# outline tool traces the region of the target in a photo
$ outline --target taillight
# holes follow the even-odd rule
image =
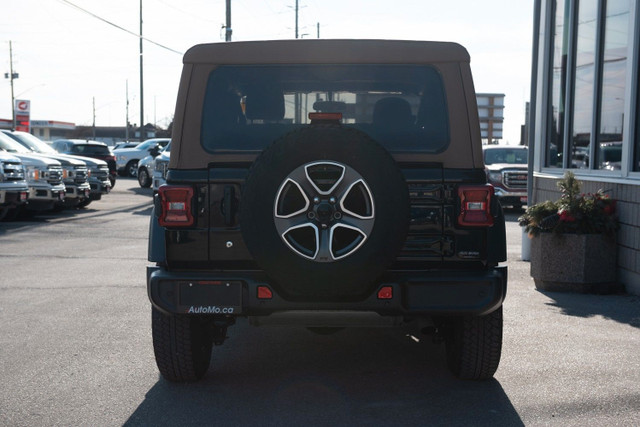
[[[193,195],[193,189],[190,187],[164,185],[158,188],[158,196],[160,200],[162,210],[158,220],[161,226],[176,227],[183,227],[193,225],[194,220],[191,212],[191,208]]]
[[[491,200],[494,194],[494,187],[488,184],[481,186],[460,186],[458,189],[458,195],[460,199],[461,205],[460,215],[458,217],[458,224],[462,226],[490,226],[494,224],[494,219],[491,213]]]

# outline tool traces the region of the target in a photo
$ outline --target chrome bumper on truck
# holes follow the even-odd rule
[[[482,271],[464,271],[412,272],[409,276],[406,271],[394,273],[390,271],[393,280],[382,281],[373,293],[364,300],[353,302],[302,302],[286,300],[277,294],[273,286],[259,278],[258,272],[198,273],[170,272],[161,267],[147,267],[147,279],[148,295],[153,305],[163,312],[178,314],[208,314],[242,316],[265,315],[286,311],[309,311],[322,310],[369,311],[384,315],[408,315],[412,314],[433,315],[481,315],[489,313],[500,307],[506,295],[507,281],[507,266],[502,266]]]

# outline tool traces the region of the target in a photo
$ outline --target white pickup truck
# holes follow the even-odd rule
[[[17,212],[19,207],[26,203],[29,189],[25,180],[25,173],[24,168],[20,159],[4,152],[0,151],[0,221],[14,217]]]
[[[28,203],[25,208],[31,211],[41,211],[53,209],[56,203],[64,200],[66,187],[63,182],[63,170],[60,162],[56,160],[35,154],[20,144],[4,134],[0,132],[0,151],[4,151],[20,159],[26,170],[26,179],[28,186],[29,193],[28,198]]]

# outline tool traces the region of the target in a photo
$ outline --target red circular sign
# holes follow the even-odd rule
[[[17,105],[18,110],[24,111],[28,110],[28,108],[29,106],[27,101],[19,101]]]

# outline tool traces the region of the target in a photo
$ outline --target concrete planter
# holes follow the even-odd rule
[[[582,293],[610,293],[618,291],[620,287],[616,281],[616,262],[617,246],[614,238],[601,234],[566,234],[556,235],[552,233],[542,233],[531,240],[531,273],[537,289],[547,291],[575,292]]]

